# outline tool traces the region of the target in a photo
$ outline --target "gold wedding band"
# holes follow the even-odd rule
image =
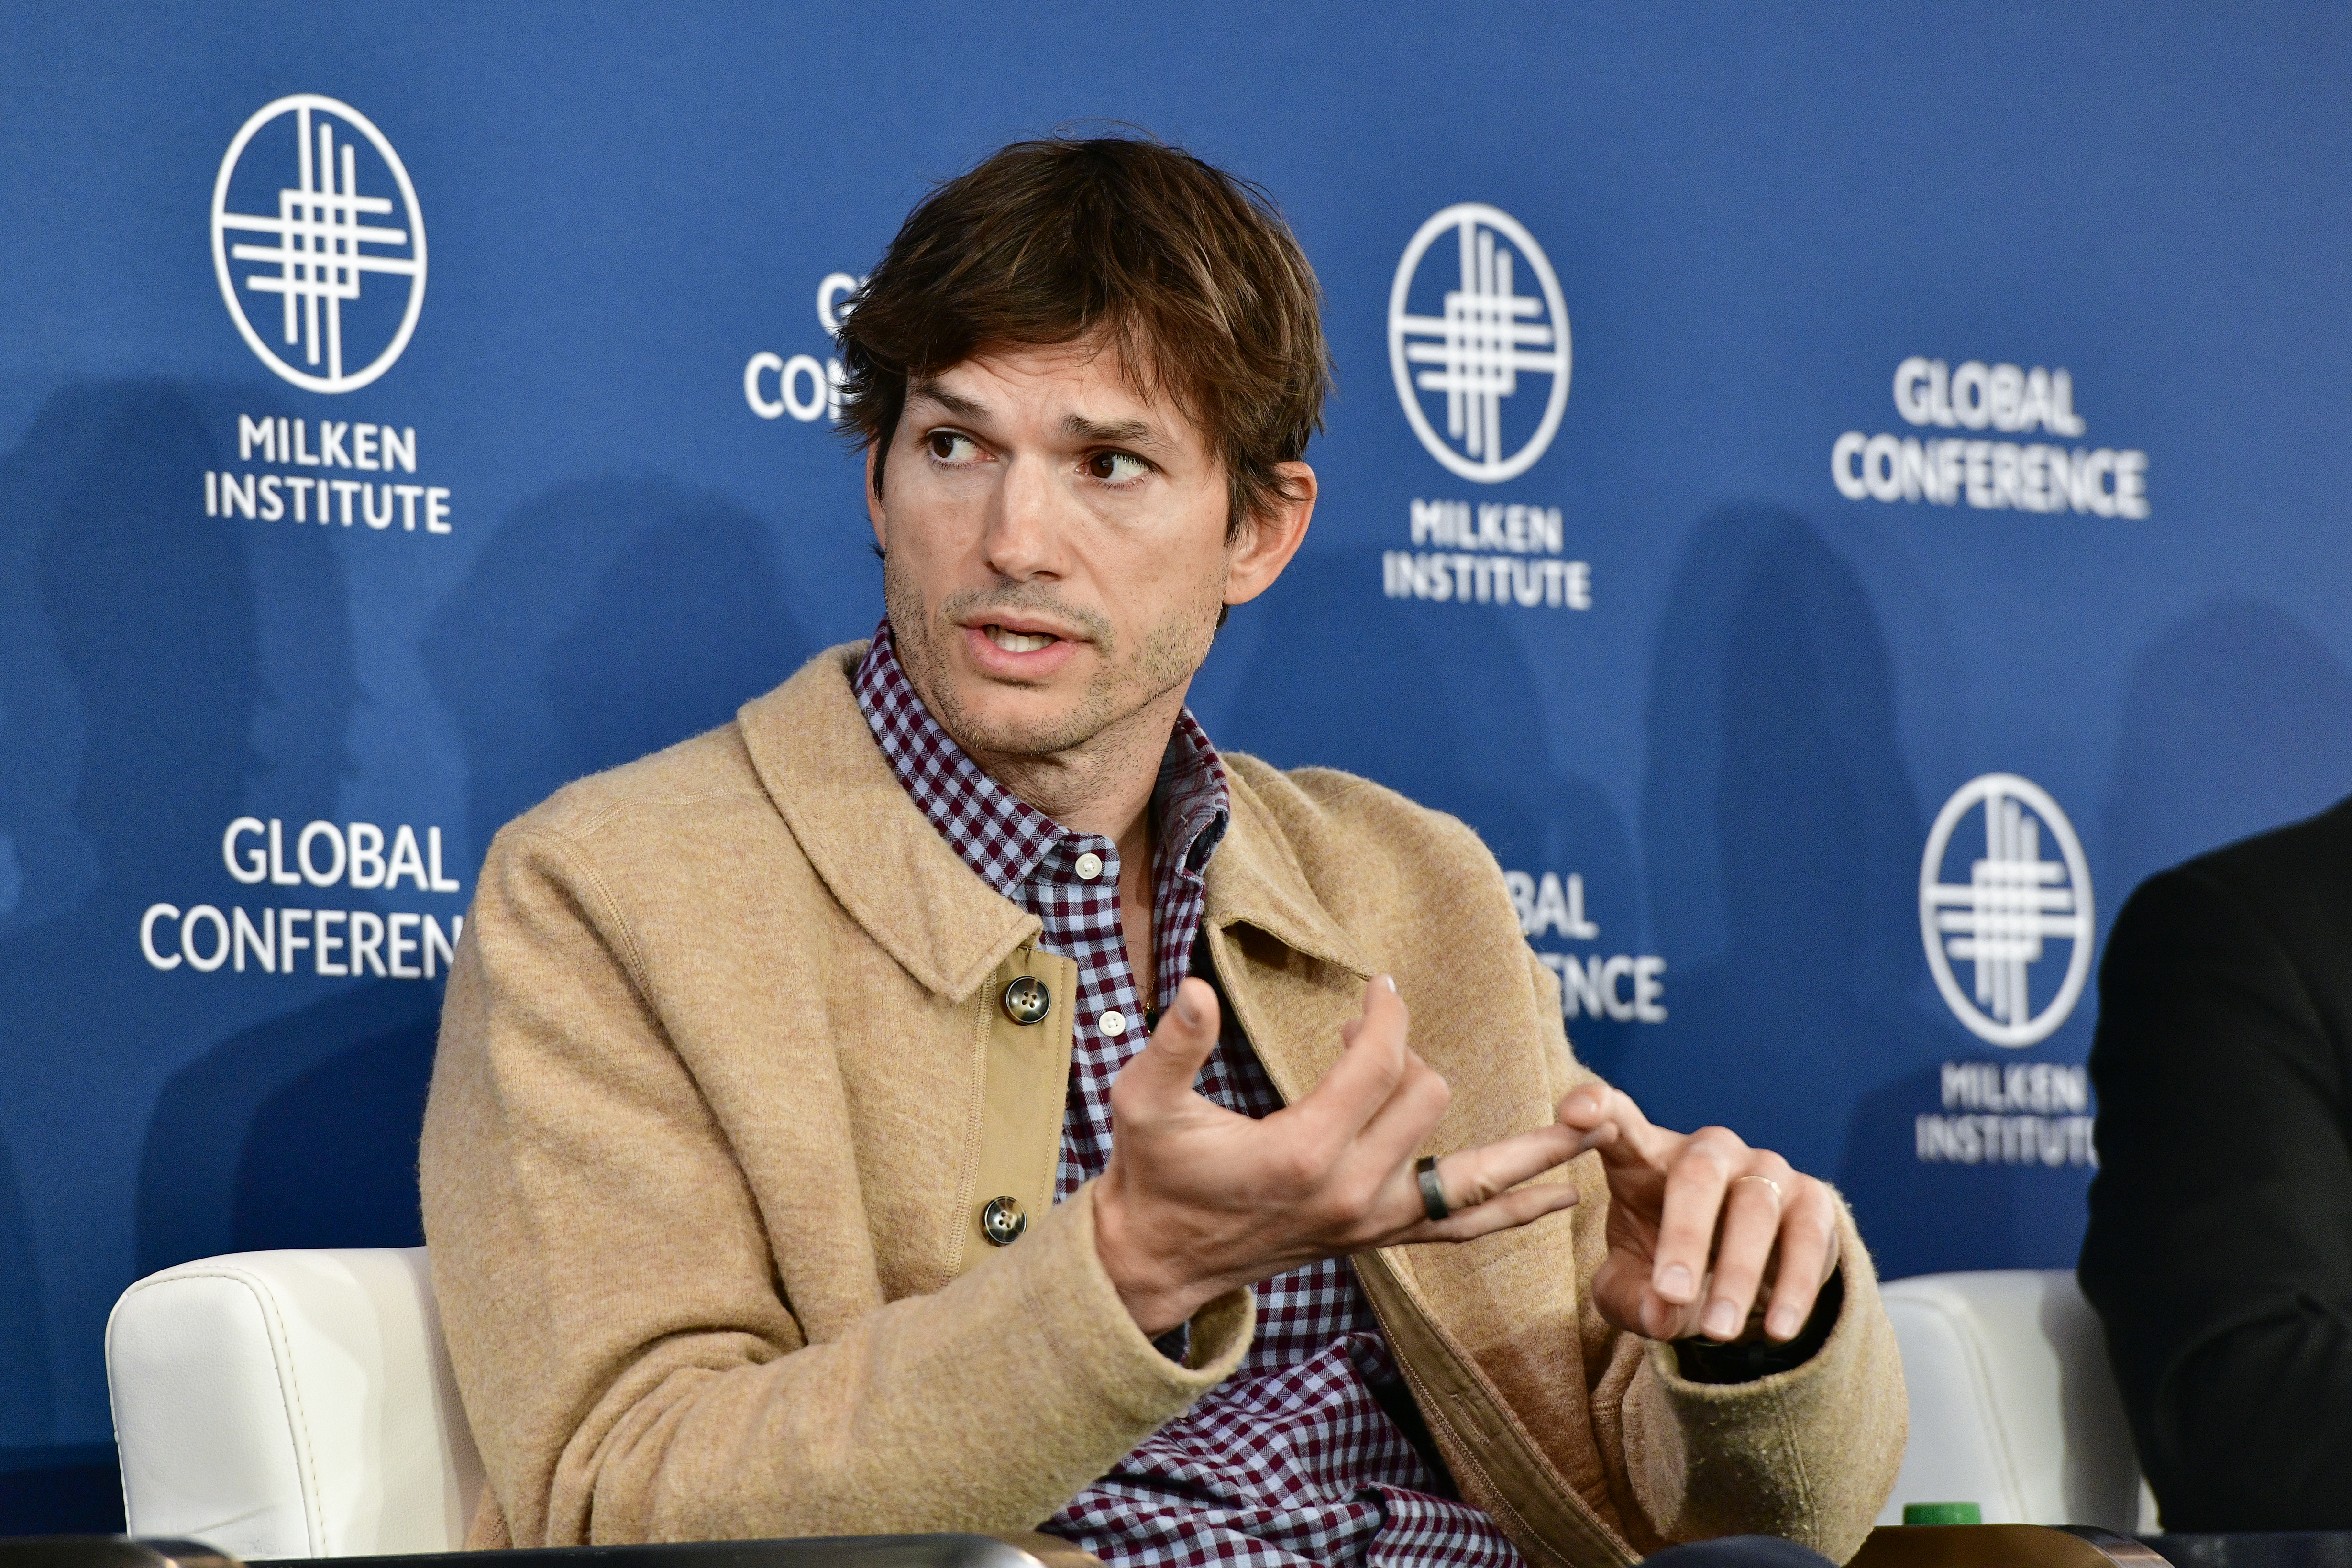
[[[1774,1192],[1776,1202],[1776,1207],[1784,1204],[1785,1195],[1779,1184],[1770,1177],[1757,1173],[1748,1173],[1735,1179],[1731,1185],[1738,1185],[1740,1182],[1750,1181],[1762,1182]]]

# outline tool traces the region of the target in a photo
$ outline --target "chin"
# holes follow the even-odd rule
[[[977,690],[968,688],[958,694],[953,736],[968,751],[1004,755],[1040,756],[1066,751],[1086,741],[1097,726],[1090,723],[1083,700],[1046,700],[1033,692],[1013,693],[992,685]]]

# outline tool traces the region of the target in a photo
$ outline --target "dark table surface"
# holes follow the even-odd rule
[[[2162,1533],[2141,1538],[2178,1568],[2352,1568],[2352,1531],[2295,1531],[2247,1533]]]

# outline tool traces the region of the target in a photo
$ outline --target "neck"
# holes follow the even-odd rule
[[[974,763],[1017,797],[1067,829],[1107,837],[1118,846],[1122,862],[1134,862],[1139,848],[1149,864],[1149,808],[1162,762],[1189,685],[1184,681],[1068,751],[1041,755],[992,752],[965,748]]]

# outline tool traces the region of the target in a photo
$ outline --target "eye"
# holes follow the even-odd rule
[[[1138,483],[1151,471],[1150,465],[1133,454],[1118,450],[1103,450],[1092,454],[1086,460],[1085,467],[1089,476],[1103,483],[1122,488]]]
[[[925,439],[928,452],[933,460],[944,464],[959,466],[974,460],[978,454],[977,445],[967,436],[950,429],[939,429],[929,433]]]

